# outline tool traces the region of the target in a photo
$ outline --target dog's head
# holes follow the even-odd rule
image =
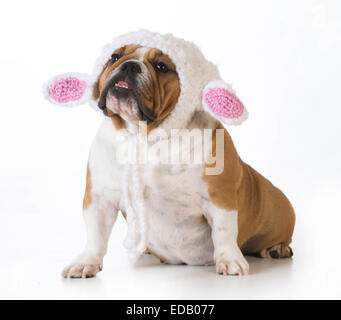
[[[172,129],[181,129],[187,127],[195,112],[205,111],[218,120],[226,124],[239,124],[248,117],[246,110],[229,85],[222,81],[216,66],[206,60],[197,46],[182,39],[176,38],[169,34],[163,35],[143,30],[126,34],[115,39],[112,43],[105,46],[96,64],[91,76],[75,73],[61,75],[50,80],[45,87],[44,93],[50,102],[65,106],[74,106],[87,101],[98,110],[101,109],[105,115],[112,118],[116,128],[122,128],[128,124],[135,125],[141,120],[146,121],[150,131],[159,126],[168,132]]]
[[[170,57],[159,49],[146,47],[140,45],[130,44],[117,49],[112,54],[109,60],[106,62],[104,67],[93,87],[93,98],[98,101],[98,107],[103,110],[104,114],[112,118],[117,127],[124,126],[125,122],[138,125],[138,121],[146,121],[149,129],[157,127],[170,113],[176,105],[180,94],[180,84],[175,65]]]

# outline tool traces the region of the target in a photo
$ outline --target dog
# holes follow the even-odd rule
[[[108,239],[119,212],[123,214],[128,223],[128,236],[126,246],[139,254],[152,254],[166,264],[215,265],[217,274],[228,275],[248,275],[250,266],[243,255],[254,255],[264,258],[288,258],[294,255],[290,247],[295,221],[294,209],[284,194],[259,173],[241,160],[229,134],[223,124],[238,124],[247,118],[247,112],[230,87],[221,82],[216,67],[206,60],[195,45],[169,35],[164,36],[146,31],[140,31],[121,38],[113,44],[105,47],[103,56],[97,64],[91,80],[80,81],[77,88],[100,110],[104,113],[105,117],[92,145],[88,160],[83,210],[87,233],[87,243],[85,251],[63,270],[62,276],[68,278],[86,278],[95,276],[103,267],[103,258],[107,250]],[[211,158],[221,159],[220,168],[211,163],[174,164],[170,163],[153,165],[118,161],[113,155],[131,140],[137,141],[142,136],[152,139],[147,144],[155,144],[155,131],[164,130],[163,141],[169,141],[168,133],[175,128],[179,132],[194,130],[199,134],[212,130],[210,146],[202,146],[202,140],[198,142],[204,153],[211,153]],[[57,89],[51,87],[51,82],[48,87],[49,99],[71,106],[84,98],[59,99],[53,96]],[[233,110],[215,108],[215,101],[224,101],[233,105]],[[141,121],[146,124],[144,134],[139,131]],[[194,147],[179,152],[193,154]],[[82,82],[87,87],[83,91]]]

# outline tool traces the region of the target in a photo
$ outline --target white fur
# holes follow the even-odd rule
[[[208,220],[212,228],[212,235],[214,246],[214,254],[217,273],[223,274],[240,275],[244,275],[248,274],[249,268],[248,264],[243,255],[237,243],[238,231],[238,211],[229,211],[218,208],[211,202],[207,200],[206,205],[206,211],[209,218]]]
[[[111,192],[107,193],[104,188],[101,194],[92,193],[93,202],[88,209],[84,210],[83,214],[86,227],[87,240],[85,249],[72,263],[63,270],[63,276],[68,278],[75,277],[80,277],[85,278],[95,276],[98,272],[102,270],[103,264],[103,258],[107,251],[107,246],[110,234],[117,217],[117,205],[115,201],[112,201]]]

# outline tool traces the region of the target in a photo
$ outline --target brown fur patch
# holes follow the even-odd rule
[[[89,167],[89,163],[87,166],[86,187],[84,196],[83,201],[83,210],[88,209],[92,202],[92,200],[91,190],[92,186],[91,175]]]
[[[219,208],[229,210],[237,210],[237,190],[241,179],[242,173],[238,155],[235,149],[231,138],[227,132],[221,124],[219,124],[216,129],[224,129],[224,168],[222,173],[218,175],[207,175],[204,173],[203,179],[208,186],[208,191],[211,201]],[[212,139],[212,156],[216,157],[216,131],[213,132]],[[216,166],[214,162],[213,164],[206,164],[204,169]]]
[[[126,127],[125,121],[118,115],[117,114],[113,114],[112,116],[111,114],[111,120],[116,130],[118,130],[122,129]]]
[[[196,218],[198,219],[200,223],[205,224],[207,224],[208,223],[206,217],[203,215],[199,216]]]
[[[203,180],[207,185],[210,198],[214,205],[221,209],[238,211],[238,243],[244,253],[255,253],[280,243],[286,246],[290,244],[295,222],[295,213],[289,201],[282,192],[256,171],[240,159],[234,146],[231,137],[220,123],[217,129],[224,129],[224,171],[219,175],[203,175]],[[216,136],[214,133],[212,144],[212,154],[215,156]]]
[[[159,125],[170,113],[174,108],[178,100],[180,93],[180,84],[175,65],[174,64],[169,56],[156,49],[149,49],[144,56],[144,62],[151,74],[153,82],[152,92],[144,98],[143,104],[150,112],[156,116],[156,118],[152,123],[148,125],[147,131],[148,133]],[[159,72],[155,70],[155,65],[160,62],[161,62],[167,65],[170,71],[166,73]]]

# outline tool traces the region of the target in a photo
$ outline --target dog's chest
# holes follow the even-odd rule
[[[140,252],[145,246],[168,263],[184,263],[198,265],[209,263],[213,260],[213,245],[211,235],[211,229],[204,216],[204,203],[208,201],[207,187],[202,180],[203,170],[202,165],[136,165],[118,163],[114,156],[115,150],[122,142],[117,142],[114,138],[116,132],[109,121],[105,121],[98,134],[92,148],[89,160],[93,185],[93,192],[104,196],[108,202],[115,202],[116,206],[127,214],[128,230],[125,245],[134,251]]]
[[[144,207],[144,214],[146,215],[147,231],[146,244],[149,249],[164,260],[170,263],[174,263],[203,264],[211,262],[213,258],[213,244],[211,238],[211,229],[203,215],[203,196],[205,193],[205,186],[201,180],[202,172],[202,166],[168,165],[162,165],[160,166],[152,166],[141,168],[138,173],[140,175],[139,179]]]

